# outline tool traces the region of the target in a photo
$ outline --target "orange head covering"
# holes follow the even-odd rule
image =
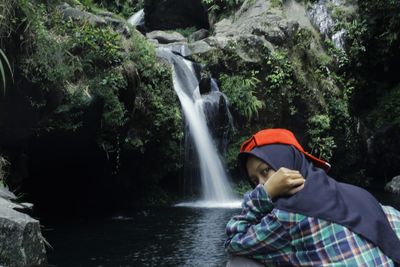
[[[258,132],[251,137],[242,144],[240,149],[240,153],[250,152],[253,148],[262,146],[270,144],[285,144],[294,146],[298,150],[304,154],[307,158],[313,162],[315,166],[320,168],[328,172],[330,168],[330,164],[325,161],[318,158],[304,151],[304,150],[297,140],[293,133],[286,129],[281,129],[278,128],[274,129],[265,129]]]

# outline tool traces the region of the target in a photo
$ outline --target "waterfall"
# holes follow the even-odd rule
[[[216,146],[213,141],[209,130],[207,126],[207,122],[204,110],[205,103],[215,102],[215,100],[211,100],[213,95],[219,95],[222,93],[216,92],[215,85],[209,94],[204,97],[200,94],[199,83],[194,70],[193,63],[172,52],[170,48],[160,47],[157,50],[157,55],[168,60],[173,67],[173,81],[174,89],[180,101],[187,125],[196,150],[200,165],[200,170],[202,193],[202,200],[195,202],[177,204],[181,206],[226,207],[232,206],[237,207],[239,203],[234,197],[228,178],[218,154]]]
[[[130,17],[129,17],[127,21],[130,25],[135,26],[141,25],[144,24],[144,9],[141,9]]]

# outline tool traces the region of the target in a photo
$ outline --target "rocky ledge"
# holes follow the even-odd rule
[[[385,189],[386,191],[397,194],[400,194],[400,174],[399,176],[395,176],[390,182],[386,184]]]
[[[39,221],[32,218],[26,214],[21,212],[32,207],[32,205],[28,203],[22,203],[18,204],[13,201],[16,199],[15,195],[5,188],[0,188],[0,266],[14,267],[43,266],[47,266],[46,250],[44,245],[45,241],[41,233]]]

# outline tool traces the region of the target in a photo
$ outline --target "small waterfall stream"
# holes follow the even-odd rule
[[[210,101],[213,92],[204,97],[200,94],[199,87],[199,83],[194,70],[192,62],[189,61],[180,56],[173,53],[169,48],[163,47],[157,48],[157,55],[168,60],[173,67],[173,82],[175,91],[181,103],[184,115],[196,150],[200,165],[200,171],[202,191],[203,195],[202,200],[188,203],[181,203],[176,206],[218,207],[238,207],[241,201],[235,200],[228,178],[218,154],[217,149],[211,137],[207,124],[204,108],[204,104],[219,101]]]
[[[135,26],[135,27],[144,23],[144,9],[141,9],[130,17],[129,17],[127,21],[130,25]]]

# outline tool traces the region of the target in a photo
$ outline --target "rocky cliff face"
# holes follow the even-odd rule
[[[12,31],[5,50],[16,66],[16,83],[1,100],[0,133],[1,146],[13,164],[9,180],[10,186],[21,186],[33,199],[38,198],[41,203],[54,203],[47,198],[58,199],[67,208],[80,208],[83,201],[94,205],[106,194],[115,195],[115,202],[145,196],[149,192],[157,192],[156,184],[177,192],[182,165],[181,159],[183,134],[182,118],[178,101],[173,92],[169,67],[156,59],[154,50],[155,46],[168,46],[181,55],[205,66],[201,85],[203,95],[209,91],[211,75],[215,78],[222,92],[228,96],[229,102],[221,101],[221,106],[230,105],[237,131],[231,137],[226,161],[233,173],[239,143],[252,133],[266,127],[285,127],[294,131],[308,151],[334,163],[336,174],[360,175],[364,173],[368,162],[377,162],[379,149],[389,146],[397,147],[395,140],[382,144],[381,138],[370,138],[382,135],[351,112],[350,98],[355,90],[354,80],[348,77],[348,65],[356,43],[346,39],[346,33],[353,34],[357,7],[353,1],[279,1],[257,0],[238,1],[241,5],[227,11],[222,7],[217,17],[200,1],[150,1],[145,1],[146,23],[140,33],[128,25],[124,19],[112,13],[94,7],[61,3],[40,12],[29,2],[18,8],[19,22],[26,26],[26,32]],[[383,109],[397,110],[387,98],[381,104]],[[388,176],[396,175],[396,161],[390,162]],[[217,136],[224,136],[226,128],[213,125]],[[79,196],[72,205],[67,200],[71,190]],[[44,185],[51,185],[58,189],[53,192],[43,192]],[[164,162],[154,168],[154,162]],[[30,24],[23,24],[29,16]],[[393,136],[391,129],[385,136]],[[222,6],[225,1],[214,1]],[[377,167],[372,173],[379,175]]]

